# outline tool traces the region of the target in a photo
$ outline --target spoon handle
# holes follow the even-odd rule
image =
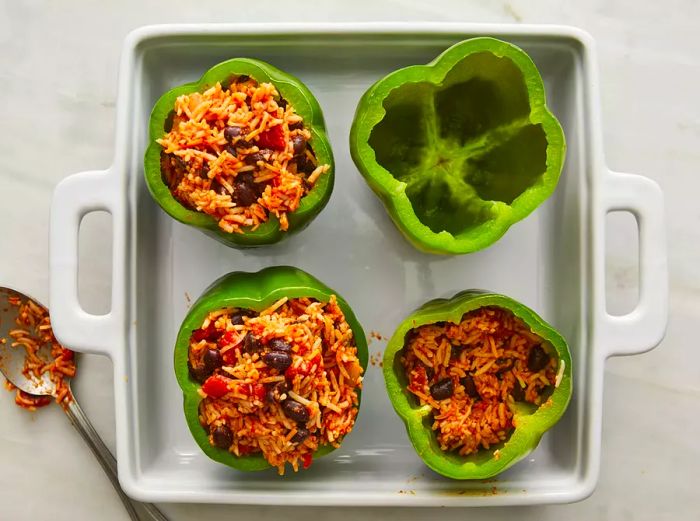
[[[79,432],[94,454],[113,485],[124,505],[131,519],[137,521],[144,519],[150,519],[156,521],[167,521],[167,519],[153,504],[137,502],[128,497],[123,491],[119,483],[117,475],[117,461],[100,437],[75,399],[72,399],[64,409],[74,427]],[[141,518],[137,511],[136,506],[147,515]]]

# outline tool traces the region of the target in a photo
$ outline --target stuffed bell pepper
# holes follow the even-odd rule
[[[456,479],[485,479],[502,472],[523,458],[537,446],[543,434],[557,422],[566,410],[572,394],[571,357],[564,338],[529,308],[503,295],[472,290],[460,293],[451,298],[430,301],[402,322],[388,343],[384,357],[384,375],[387,389],[394,408],[404,422],[415,450],[428,467],[445,476]]]
[[[185,416],[194,439],[210,458],[240,470],[251,471],[275,467],[282,475],[287,463],[295,470],[310,467],[312,460],[337,449],[353,427],[359,410],[362,379],[368,357],[365,335],[348,304],[332,290],[306,272],[290,267],[271,267],[256,273],[233,272],[219,279],[193,304],[180,329],[175,348],[175,373],[184,395]]]
[[[145,179],[153,198],[172,218],[197,228],[231,247],[250,247],[274,243],[304,228],[323,208],[329,200],[333,186],[333,158],[320,106],[308,88],[296,78],[266,63],[254,59],[237,58],[219,64],[208,70],[198,82],[182,85],[167,92],[158,100],[151,114],[149,144],[145,157]]]

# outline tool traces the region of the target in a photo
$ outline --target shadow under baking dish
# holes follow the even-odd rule
[[[382,35],[382,34],[231,35],[176,35],[147,39],[136,48],[131,125],[133,129],[127,160],[131,230],[132,270],[129,283],[135,297],[129,310],[130,434],[136,437],[128,452],[139,497],[172,501],[222,501],[236,503],[447,504],[490,504],[499,496],[503,504],[572,500],[572,486],[581,485],[592,440],[584,404],[588,394],[590,364],[587,229],[587,176],[593,167],[585,143],[586,124],[581,43],[573,37],[491,34],[522,46],[535,61],[545,82],[548,104],[564,128],[569,150],[557,192],[532,215],[511,228],[499,242],[484,251],[465,256],[443,257],[419,253],[404,240],[355,168],[348,150],[348,132],[359,97],[373,82],[399,67],[428,62],[453,43],[472,36],[464,33]],[[369,337],[373,330],[388,338],[401,320],[424,301],[473,287],[502,292],[533,308],[562,333],[569,342],[574,362],[575,395],[564,418],[546,435],[534,453],[493,482],[455,482],[429,471],[416,455],[386,395],[380,367],[369,365],[365,380],[362,405],[357,424],[340,449],[314,463],[309,471],[278,477],[275,470],[244,474],[209,460],[193,441],[184,419],[181,394],[173,372],[173,348],[178,328],[192,301],[217,277],[232,270],[252,271],[278,263],[303,268],[339,292],[353,308]],[[232,250],[168,217],[152,200],[143,181],[142,157],[146,146],[148,114],[159,95],[176,85],[194,80],[215,63],[240,55],[265,60],[302,79],[318,98],[324,112],[336,159],[336,185],[329,205],[306,230],[279,245],[244,251]],[[371,339],[370,355],[382,352],[385,342]]]

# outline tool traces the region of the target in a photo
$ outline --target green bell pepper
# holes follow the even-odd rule
[[[174,354],[174,365],[176,377],[184,396],[184,410],[187,423],[196,442],[211,459],[243,471],[253,471],[267,469],[270,465],[261,454],[238,456],[210,444],[207,430],[199,423],[200,384],[193,379],[188,369],[188,358],[190,339],[192,332],[201,327],[206,316],[212,311],[224,308],[238,308],[262,311],[283,297],[294,298],[308,297],[326,303],[332,295],[336,295],[337,303],[352,331],[357,349],[357,356],[364,371],[367,367],[368,357],[367,341],[364,332],[347,302],[334,291],[308,273],[293,267],[277,266],[267,268],[255,273],[233,272],[223,276],[213,283],[194,303],[184,319],[177,337]],[[335,448],[331,445],[321,445],[312,457],[317,458],[332,452]],[[358,389],[358,408],[361,393]]]
[[[412,66],[392,72],[369,88],[358,104],[350,135],[350,150],[355,164],[371,188],[382,201],[395,224],[415,247],[426,252],[445,254],[470,253],[489,246],[500,238],[511,225],[527,216],[555,190],[563,165],[566,145],[561,125],[546,106],[543,82],[532,60],[518,47],[492,38],[482,37],[461,42],[449,48],[429,64]]]
[[[470,290],[457,293],[452,299],[437,299],[428,302],[408,317],[400,324],[387,345],[383,359],[383,371],[387,390],[394,409],[405,423],[410,440],[417,453],[428,467],[445,476],[455,479],[486,479],[502,472],[523,458],[537,446],[543,434],[561,418],[571,398],[572,388],[571,356],[566,342],[562,336],[533,311],[524,305],[506,296],[477,290]],[[512,405],[514,430],[507,441],[489,450],[484,450],[465,456],[443,451],[439,446],[435,432],[431,428],[431,406],[422,406],[407,390],[407,379],[400,359],[407,334],[414,328],[443,321],[459,323],[466,312],[489,306],[508,310],[520,319],[554,351],[564,366],[560,381],[545,404],[538,407],[525,402],[516,402]],[[498,458],[493,454],[498,449]]]
[[[208,70],[197,82],[181,85],[163,94],[156,103],[151,113],[149,127],[149,145],[145,153],[144,172],[146,183],[153,198],[170,216],[183,223],[197,228],[210,236],[231,247],[242,248],[273,244],[306,227],[325,206],[330,198],[334,182],[334,161],[320,105],[309,89],[298,79],[265,62],[246,58],[236,58],[221,63]],[[175,198],[161,176],[160,155],[162,148],[156,141],[166,133],[168,121],[178,96],[204,90],[218,82],[223,84],[235,76],[249,76],[259,83],[268,82],[273,84],[281,95],[296,111],[302,118],[311,135],[308,145],[314,152],[319,164],[330,164],[330,170],[319,177],[309,192],[301,200],[299,207],[288,215],[289,227],[287,231],[281,231],[279,220],[271,213],[268,220],[256,229],[245,229],[243,234],[223,232],[212,216],[186,208]]]

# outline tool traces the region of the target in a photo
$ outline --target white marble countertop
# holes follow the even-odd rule
[[[659,182],[666,194],[670,272],[670,317],[667,337],[657,349],[645,355],[610,360],[606,367],[601,476],[596,492],[584,502],[563,506],[465,510],[241,507],[190,505],[159,505],[172,520],[236,518],[241,519],[352,519],[359,516],[375,519],[463,518],[576,519],[626,520],[697,519],[700,512],[695,486],[700,464],[700,354],[693,336],[700,317],[700,203],[700,152],[697,144],[700,137],[700,45],[697,38],[700,4],[692,0],[649,2],[617,0],[574,2],[512,0],[508,2],[387,0],[357,0],[340,5],[329,1],[243,2],[132,1],[109,3],[81,0],[0,2],[0,180],[2,236],[0,243],[0,283],[15,286],[48,302],[47,236],[50,198],[55,183],[71,173],[108,166],[112,159],[117,67],[122,40],[129,30],[144,24],[174,22],[261,21],[261,11],[269,21],[389,21],[402,20],[572,24],[589,31],[596,40],[599,55],[606,158],[611,169],[646,175]],[[0,519],[84,519],[127,520],[127,514],[94,458],[57,406],[30,414],[14,406],[11,394],[0,390],[0,459],[3,469],[0,491]],[[115,447],[111,366],[107,359],[84,355],[75,392],[107,444]],[[97,216],[86,222],[81,252],[84,300],[92,310],[105,310],[109,302],[104,290],[110,267],[105,255],[92,255],[101,249],[108,220]],[[629,220],[612,220],[608,242],[609,300],[611,310],[629,309],[634,293],[634,267],[629,254]]]

